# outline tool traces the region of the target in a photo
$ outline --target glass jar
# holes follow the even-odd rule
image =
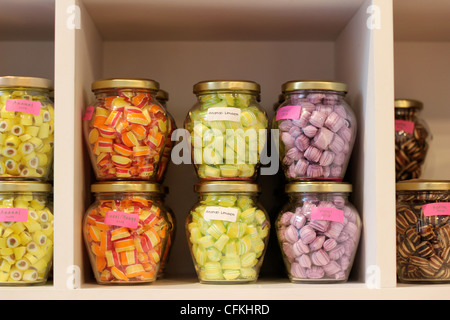
[[[423,107],[423,103],[417,100],[405,99],[395,99],[395,149],[396,181],[400,181],[420,178],[429,146],[429,141],[431,137],[429,129],[424,120],[420,118],[419,114]]]
[[[171,138],[173,133],[177,128],[175,120],[171,114],[167,110],[167,102],[169,98],[168,93],[162,89],[157,92],[156,98],[166,110],[169,122],[168,136],[159,167],[158,168],[156,176],[156,180],[159,184],[163,182],[166,174],[168,165],[169,165],[171,158],[171,152],[174,146],[174,142]]]
[[[49,196],[52,189],[50,184],[33,181],[1,181],[0,187],[0,286],[31,285],[42,285],[47,282],[53,259],[53,247],[54,221],[52,200]]]
[[[348,200],[348,195],[353,190],[350,184],[338,182],[299,182],[287,184],[285,190],[289,197],[289,201],[283,208],[276,220],[276,231],[279,244],[288,276],[291,282],[298,283],[324,283],[347,282],[359,243],[362,225],[358,212]]]
[[[87,210],[83,224],[83,234],[87,251],[88,251],[92,269],[98,284],[129,284],[150,283],[156,281],[161,259],[167,243],[168,231],[171,227],[165,208],[158,202],[157,198],[160,191],[160,185],[138,181],[132,182],[119,181],[115,182],[108,181],[91,185],[91,190],[95,195],[95,201]]]
[[[239,283],[251,283],[257,280],[269,238],[270,224],[266,211],[258,202],[259,185],[241,181],[218,181],[216,182],[203,182],[195,186],[195,190],[199,193],[199,201],[191,210],[186,220],[186,233],[191,254],[200,283],[224,284]]]
[[[198,100],[188,113],[184,125],[190,134],[192,150],[192,158],[199,180],[255,180],[258,174],[260,162],[260,155],[266,142],[268,123],[266,112],[262,109],[258,102],[260,87],[257,83],[250,81],[217,80],[200,82],[194,85],[194,92],[197,96]]]
[[[399,282],[408,283],[439,283],[450,282],[450,181],[430,180],[410,180],[397,182],[396,186],[397,194],[396,219],[397,274]]]
[[[280,148],[279,153],[282,167],[287,181],[310,180],[327,180],[342,181],[344,177],[354,144],[357,127],[356,120],[354,113],[348,104],[344,99],[347,91],[347,85],[339,82],[323,81],[290,81],[283,84],[282,89],[286,100],[278,107],[273,122],[273,129],[279,129]]]
[[[167,204],[165,200],[166,195],[170,192],[168,187],[160,188],[160,191],[156,200],[161,206],[164,206],[170,226],[167,233],[169,233],[164,253],[161,258],[160,268],[158,274],[158,278],[163,278],[165,274],[164,273],[166,267],[169,260],[171,249],[172,249],[176,234],[176,217],[173,211]]]
[[[54,136],[54,105],[50,98],[50,92],[52,88],[52,81],[44,78],[4,76],[0,78],[0,146],[1,150],[0,159],[0,179],[10,179],[35,180],[46,182],[52,179],[51,172],[53,162]]]
[[[98,181],[113,180],[142,180],[154,182],[167,140],[169,124],[166,111],[155,97],[160,85],[153,80],[143,79],[105,79],[96,81],[92,85],[92,90],[95,94],[96,100],[94,105],[87,107],[84,116],[84,135],[93,167]]]

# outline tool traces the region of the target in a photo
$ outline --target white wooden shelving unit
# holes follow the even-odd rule
[[[395,257],[395,199],[393,98],[398,94],[424,100],[429,126],[433,128],[436,146],[450,134],[444,123],[450,116],[444,100],[450,74],[448,56],[450,47],[449,8],[446,0],[433,1],[434,11],[429,11],[426,4],[418,0],[277,0],[127,0],[3,0],[0,9],[0,73],[47,77],[55,80],[56,123],[54,193],[55,231],[54,270],[52,282],[40,287],[0,287],[1,299],[250,299],[439,299],[449,292],[450,285],[401,285],[396,282]],[[262,86],[261,102],[271,118],[283,82],[297,79],[326,79],[346,82],[349,86],[348,100],[357,114],[359,130],[346,180],[353,184],[352,201],[360,212],[363,222],[363,234],[350,280],[343,284],[303,285],[290,283],[286,277],[275,238],[271,238],[259,280],[253,285],[206,285],[198,283],[184,235],[184,220],[190,208],[198,199],[192,188],[197,181],[192,165],[170,165],[165,184],[170,190],[166,201],[176,214],[178,231],[165,279],[143,286],[101,286],[96,284],[87,259],[81,232],[82,217],[90,201],[90,184],[95,181],[84,149],[81,117],[84,107],[92,98],[90,86],[94,80],[105,77],[145,77],[157,80],[169,94],[169,110],[174,116],[178,126],[182,127],[185,116],[195,100],[191,87],[198,81],[219,78],[234,78],[254,80]],[[282,186],[280,176],[262,176],[258,181],[263,187],[261,201],[274,220],[281,204],[277,192]],[[434,27],[423,33],[408,32],[409,24],[420,29],[420,24],[437,24],[432,15],[441,12],[442,31],[436,39]],[[431,177],[443,177],[434,165],[450,174],[444,161],[437,163],[435,159],[432,167],[425,172]],[[423,78],[428,75],[428,62],[421,54],[422,50],[435,68],[423,91]],[[428,19],[411,22],[423,10]],[[19,23],[22,17],[27,17],[28,24]],[[429,57],[430,52],[437,55],[434,60]],[[411,11],[411,2],[418,7]]]

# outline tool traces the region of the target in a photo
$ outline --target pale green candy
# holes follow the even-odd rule
[[[242,129],[244,128],[241,122],[229,121],[224,121],[225,126],[227,129],[231,129],[236,130]]]
[[[253,201],[251,197],[247,196],[239,196],[236,203],[239,208],[243,211],[247,210],[248,209],[252,206],[253,206]]]
[[[257,223],[261,225],[262,224],[266,221],[266,216],[264,212],[262,210],[258,209],[255,213],[255,218],[257,222]]]
[[[199,239],[203,236],[199,227],[195,227],[190,230],[190,241],[193,243],[198,244]]]
[[[227,231],[227,235],[231,238],[239,238],[243,236],[245,232],[246,228],[246,224],[241,222],[232,222],[228,227]]]
[[[254,252],[248,252],[241,256],[241,266],[245,268],[246,267],[252,267],[256,265],[257,263],[256,253]]]
[[[210,261],[204,264],[203,270],[205,279],[210,280],[218,280],[223,278],[222,273],[221,264],[218,262],[212,261]]]
[[[234,206],[237,200],[237,197],[235,196],[221,196],[218,200],[219,207],[220,206],[226,207],[230,207]]]
[[[223,234],[215,241],[214,246],[216,248],[222,252],[225,247],[227,244],[230,238],[225,234]]]
[[[234,270],[230,269],[228,270],[224,270],[223,273],[223,277],[227,280],[233,280],[237,279],[240,275],[240,270]]]
[[[223,162],[223,154],[220,153],[214,146],[210,144],[203,149],[203,161],[202,163],[209,165],[213,165],[222,164]],[[219,171],[219,175],[220,173],[220,169],[218,169]],[[205,173],[207,173],[206,170],[205,168]]]
[[[236,165],[221,165],[220,168],[222,177],[234,177],[238,176],[239,172],[239,171]],[[226,159],[228,159],[227,157]]]
[[[202,121],[196,121],[195,123],[194,121],[193,136],[194,137],[199,138],[203,140],[203,136],[205,131],[209,130],[209,127],[205,126]]]
[[[243,238],[239,239],[237,244],[238,248],[238,255],[240,255],[240,256],[246,253],[251,249],[252,245],[251,238],[248,236],[244,236]]]
[[[254,239],[259,238],[258,230],[256,226],[253,224],[249,224],[251,225],[247,225],[246,234],[250,236],[250,238]]]
[[[241,111],[241,115],[240,119],[243,126],[246,127],[252,126],[255,125],[258,120],[257,119],[256,115],[248,109]]]
[[[205,177],[210,178],[220,178],[220,169],[209,165],[205,165],[204,171]]]
[[[202,164],[203,162],[203,148],[196,147],[194,148],[193,149],[193,159],[195,164]],[[199,166],[199,172],[201,168],[205,169],[204,168],[203,166]],[[200,172],[199,173],[200,176]]]
[[[259,238],[253,239],[253,238],[251,239],[252,245],[252,250],[258,253],[264,251],[265,245],[263,241]]]
[[[223,100],[227,103],[227,106],[232,107],[235,105],[235,99],[234,94],[230,93],[220,93],[219,92],[218,97]]]
[[[217,248],[213,247],[210,247],[206,249],[207,256],[210,261],[220,261],[220,260],[222,257],[222,253]]]
[[[236,241],[231,241],[231,240],[227,242],[223,250],[221,251],[223,252],[225,256],[231,257],[235,257],[238,256],[238,252],[237,243]]]
[[[226,127],[224,121],[210,121],[209,124],[212,130],[213,129],[218,130],[223,133],[227,132],[226,131]]]
[[[190,233],[193,228],[198,228],[198,223],[194,222],[190,222],[188,225],[188,229]]]
[[[256,279],[257,275],[256,270],[253,268],[241,268],[240,271],[242,278],[249,279]]]
[[[221,220],[215,220],[207,230],[207,233],[214,237],[215,239],[219,239],[223,233],[224,234],[226,231],[226,229]]]
[[[222,100],[216,103],[212,104],[211,104],[207,106],[203,105],[202,106],[203,109],[208,108],[208,109],[211,108],[220,108],[227,107],[227,103],[226,100]]]
[[[220,101],[220,99],[217,94],[207,94],[199,96],[199,100],[200,100],[202,104],[212,104],[216,103]]]
[[[206,250],[204,248],[198,247],[194,252],[194,256],[198,265],[202,266],[206,263],[208,259]]]
[[[269,232],[269,228],[267,227],[261,228],[263,227],[257,227],[258,231],[258,233],[259,237],[263,239],[264,238],[267,236],[268,236]]]
[[[255,165],[244,164],[240,164],[239,163],[238,168],[240,172],[240,177],[252,177],[255,171]]]
[[[223,270],[236,269],[240,269],[241,267],[240,259],[237,257],[224,257],[221,262],[221,266]]]
[[[213,206],[217,204],[219,199],[220,199],[220,196],[214,195],[208,195],[204,197],[203,198],[201,202],[205,204],[207,206]]]
[[[245,107],[249,106],[252,96],[248,94],[237,94],[236,99],[236,106],[239,107]]]
[[[240,217],[242,220],[244,222],[248,224],[252,223],[255,217],[256,208],[254,207],[252,207],[246,210],[241,213]]]
[[[201,237],[197,242],[199,246],[203,247],[201,248],[206,248],[210,247],[214,245],[214,241],[212,236],[211,235],[208,235]]]

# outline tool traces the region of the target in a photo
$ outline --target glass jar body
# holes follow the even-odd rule
[[[276,221],[276,231],[287,273],[291,282],[298,283],[331,283],[347,281],[350,273],[358,246],[362,227],[360,217],[354,206],[349,202],[347,193],[336,192],[324,193],[307,192],[303,193],[289,193],[289,203],[283,208]]]
[[[268,124],[266,112],[262,109],[257,100],[258,96],[257,92],[242,90],[232,90],[205,91],[197,94],[198,100],[188,113],[184,125],[190,134],[192,159],[198,176],[200,180],[238,180],[251,181],[257,179],[260,163],[260,155],[266,143]]]
[[[445,213],[446,208],[450,208],[449,195],[449,190],[423,190],[421,191],[397,191],[396,227],[397,269],[398,281],[405,283],[446,283],[450,282],[450,219]]]
[[[282,169],[288,181],[309,180],[328,180],[343,181],[354,144],[357,128],[356,119],[353,111],[344,99],[346,93],[338,91],[309,89],[285,92],[285,101],[278,107],[273,123],[273,128],[279,129],[280,148],[279,152]]]
[[[53,241],[54,227],[53,223],[54,217],[52,212],[53,206],[48,193],[42,192],[0,192],[0,198],[2,222],[0,222],[0,230],[2,230],[0,238],[2,260],[0,264],[0,286],[42,285],[47,282],[52,265],[53,259]]]
[[[86,109],[84,124],[84,134],[92,165],[98,181],[113,180],[140,180],[154,182],[167,140],[169,127],[169,123],[166,111],[156,99],[154,90],[140,89],[109,88],[95,91],[96,102]]]
[[[200,283],[224,284],[241,283],[251,283],[257,281],[269,238],[270,224],[267,213],[257,201],[257,194],[236,192],[216,192],[211,193],[201,193],[199,201],[192,209],[186,220],[186,234],[191,254]]]
[[[412,108],[395,108],[395,140],[396,172],[396,182],[400,181],[420,178],[425,160],[428,152],[430,139],[431,138],[430,131],[424,120],[420,118],[420,108],[410,107]]]
[[[160,262],[165,250],[168,236],[168,231],[171,227],[165,209],[151,193],[131,192],[102,192],[96,194],[96,200],[87,210],[83,224],[83,235],[94,275],[98,284],[129,284],[150,283],[155,281],[160,267]]]
[[[52,179],[52,172],[54,145],[54,106],[53,102],[50,98],[50,90],[37,88],[23,87],[0,87],[0,146],[2,150],[0,157],[0,177],[4,180],[35,180],[44,182]]]

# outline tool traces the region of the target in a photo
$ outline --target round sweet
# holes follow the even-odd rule
[[[200,202],[191,211],[186,222],[186,231],[188,242],[200,282],[210,282],[225,283],[236,282],[243,283],[256,281],[266,248],[269,235],[270,224],[265,212],[258,208],[250,196],[243,195],[233,196],[219,194],[212,196],[204,196]],[[237,210],[237,217],[231,221],[215,219],[209,219],[205,215],[211,207],[216,207],[227,203],[226,209]]]

